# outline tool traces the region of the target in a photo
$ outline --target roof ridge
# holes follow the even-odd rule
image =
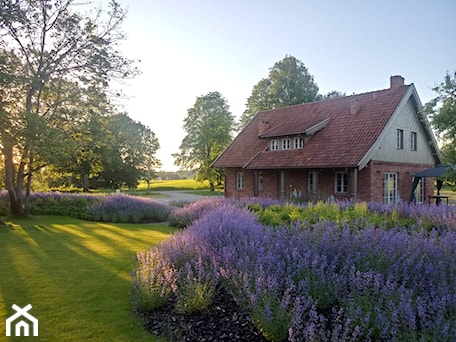
[[[350,95],[345,95],[345,96],[327,99],[317,100],[319,101],[308,102],[281,107],[273,108],[266,110],[258,111],[257,114],[261,113],[265,113],[273,111],[281,110],[287,108],[292,108],[300,106],[313,104],[326,102],[337,101],[342,99],[346,99],[352,97],[367,95],[375,93],[390,91],[396,91],[403,88],[407,88],[413,85],[413,83],[412,83],[407,85],[407,84],[403,85],[393,88],[390,87],[382,89],[373,90],[365,92],[359,93],[354,93]]]

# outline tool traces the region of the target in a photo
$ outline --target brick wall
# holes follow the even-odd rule
[[[413,180],[413,174],[422,170],[434,166],[427,164],[393,163],[392,163],[377,161],[371,161],[366,168],[361,171],[358,178],[361,179],[361,173],[368,173],[365,179],[370,181],[365,184],[363,184],[369,191],[371,195],[365,194],[365,198],[359,198],[364,200],[371,201],[383,202],[383,189],[384,173],[390,172],[397,174],[398,188],[399,197],[403,201],[408,202],[410,195],[411,188]],[[433,194],[433,178],[427,178],[425,181],[425,189],[424,193],[425,197]],[[359,183],[358,189],[362,189],[360,182]]]
[[[425,164],[393,163],[375,161],[371,161],[366,167],[357,174],[357,200],[383,202],[383,189],[384,173],[397,173],[398,191],[400,200],[408,202],[413,179],[413,174],[427,168],[433,166]],[[318,189],[316,194],[308,194],[308,180],[309,170],[300,170],[284,170],[284,194],[285,198],[290,198],[293,190],[300,192],[305,198],[322,199],[327,199],[330,195],[340,200],[349,199],[353,197],[353,170],[347,169],[318,169]],[[231,198],[238,198],[255,196],[255,180],[259,172],[263,173],[263,190],[258,192],[256,195],[262,197],[280,198],[280,177],[281,172],[278,170],[263,170],[259,171],[243,170],[240,168],[229,168],[225,170],[225,196]],[[347,172],[349,176],[349,192],[342,194],[335,194],[335,171]],[[428,178],[425,182],[425,198],[433,193],[433,178]],[[236,175],[239,171],[244,173],[244,189],[237,189],[236,180]]]

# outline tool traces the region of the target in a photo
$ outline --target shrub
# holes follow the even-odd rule
[[[326,208],[324,204],[279,207],[274,205],[262,208],[271,213],[277,213],[286,223],[272,228],[261,224],[253,211],[262,212],[257,205],[246,209],[248,205],[227,201],[212,208],[199,211],[200,215],[185,230],[165,241],[161,248],[161,257],[175,268],[175,285],[190,278],[185,285],[175,287],[176,295],[185,298],[178,307],[190,306],[194,299],[198,299],[197,309],[203,308],[207,302],[199,296],[206,283],[203,276],[195,276],[198,262],[205,265],[204,271],[211,275],[208,279],[218,279],[248,313],[258,328],[270,341],[337,340],[352,341],[375,340],[394,340],[398,341],[425,340],[451,341],[456,334],[456,233],[452,224],[456,207],[431,209],[421,206],[406,207],[402,205],[380,206],[369,204],[333,204]],[[370,221],[372,217],[388,218],[391,222],[382,226]],[[299,220],[300,215],[309,215],[310,219]],[[186,293],[188,283],[192,291]],[[208,287],[214,288],[216,281]]]
[[[153,309],[166,303],[170,298],[170,294],[173,294],[175,309],[180,312],[191,313],[204,310],[211,304],[219,283],[219,276],[216,270],[197,237],[190,234],[184,234],[177,233],[155,247],[148,250],[144,253],[137,253],[137,266],[132,276],[133,289],[132,294],[132,302],[137,311],[145,309]]]
[[[0,193],[0,216],[7,216],[10,212],[10,204],[8,192],[4,190],[1,190]]]
[[[175,269],[162,256],[159,250],[150,250],[145,253],[137,253],[137,267],[134,273],[132,273],[132,288],[131,292],[132,304],[137,311],[148,310],[153,310],[159,308],[167,302],[175,284]]]
[[[171,206],[152,199],[121,194],[102,196],[53,192],[33,192],[30,197],[30,213],[36,215],[57,215],[74,217],[89,220],[109,222],[135,223],[146,222],[161,222],[166,221],[171,211]],[[2,191],[0,194],[0,215],[9,215],[9,200],[7,191]]]
[[[180,208],[175,208],[169,216],[169,224],[174,227],[183,228],[189,225],[194,221],[199,218],[205,213],[209,210],[214,208],[220,205],[226,201],[225,199],[206,198],[186,205]]]
[[[212,265],[207,265],[200,256],[196,262],[186,262],[185,264],[180,270],[176,277],[176,301],[175,305],[177,310],[183,312],[190,314],[204,310],[212,303],[218,284],[218,274]]]
[[[121,194],[115,194],[102,197],[101,199],[92,203],[88,209],[88,215],[95,220],[100,219],[106,222],[129,222],[133,223],[144,222],[161,222],[166,220],[172,209],[167,205],[152,199]]]

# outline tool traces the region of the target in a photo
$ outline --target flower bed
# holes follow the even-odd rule
[[[178,312],[204,312],[219,288],[227,290],[266,338],[271,341],[390,340],[402,341],[421,340],[451,341],[456,334],[456,234],[453,224],[456,212],[455,207],[401,206],[386,206],[374,204],[340,204],[338,208],[308,208],[321,211],[314,219],[290,217],[291,210],[305,210],[303,206],[285,209],[287,216],[272,204],[220,201],[211,209],[197,210],[201,216],[195,215],[191,225],[156,247],[138,255],[138,264],[132,279],[134,304],[137,310],[157,308],[172,297]],[[285,224],[263,225],[257,216],[268,208],[280,212]],[[375,221],[379,214],[386,221],[382,225]],[[337,216],[325,215],[324,210],[337,212]]]
[[[57,215],[74,217],[87,220],[111,222],[133,223],[146,222],[162,222],[167,220],[169,215],[173,211],[170,206],[153,199],[122,194],[115,194],[103,196],[97,195],[74,194],[54,192],[35,192],[30,195],[30,213],[36,215]],[[0,193],[0,216],[5,216],[9,214],[9,197],[5,190]]]

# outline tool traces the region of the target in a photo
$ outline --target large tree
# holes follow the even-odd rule
[[[253,117],[259,111],[266,110],[315,101],[319,99],[319,89],[313,77],[303,63],[295,57],[286,55],[285,58],[275,63],[269,72],[268,78],[261,79],[254,87],[250,96],[247,100],[246,109],[242,115],[240,121],[241,128],[245,126]]]
[[[447,73],[443,81],[433,89],[438,95],[424,106],[424,112],[428,117],[442,145],[442,153],[445,162],[453,164],[456,164],[456,71],[453,74]],[[456,181],[456,176],[453,172],[452,179]]]
[[[156,167],[160,167],[162,165],[160,160],[156,157],[156,153],[160,147],[158,139],[152,130],[148,127],[144,127],[141,131],[140,135],[141,141],[140,149],[143,156],[143,161],[139,166],[142,171],[143,178],[147,183],[147,194],[150,190],[151,181],[154,176],[154,171]]]
[[[221,182],[221,177],[220,170],[211,168],[211,164],[215,159],[232,140],[232,134],[234,127],[234,118],[230,111],[225,98],[218,92],[211,92],[206,95],[197,98],[193,107],[188,110],[188,114],[184,121],[184,130],[187,134],[184,138],[179,148],[180,152],[172,155],[175,157],[175,164],[185,170],[193,170],[197,171],[196,180],[205,180]]]
[[[137,73],[131,60],[126,59],[116,50],[117,44],[125,38],[120,29],[125,16],[124,12],[117,2],[112,1],[107,12],[97,8],[94,12],[83,12],[88,8],[75,0],[2,0],[0,4],[0,50],[3,55],[9,55],[7,69],[13,76],[14,89],[10,89],[9,97],[13,97],[13,101],[5,101],[2,93],[1,108],[2,129],[0,133],[2,152],[5,166],[6,184],[10,198],[12,215],[23,215],[27,213],[27,200],[33,173],[54,154],[49,152],[48,146],[59,146],[51,140],[61,130],[59,126],[63,109],[71,105],[75,97],[74,91],[95,87],[104,92],[113,78],[131,77]],[[25,200],[22,195],[26,186]]]
[[[101,155],[102,170],[96,180],[99,186],[108,187],[117,189],[125,185],[131,188],[135,188],[143,175],[143,166],[147,158],[146,153],[148,146],[145,145],[149,142],[143,137],[151,130],[139,122],[133,120],[125,113],[121,113],[109,116],[104,119],[106,126],[107,132],[104,136],[104,141]],[[154,149],[147,150],[154,152],[159,148],[154,145]]]

